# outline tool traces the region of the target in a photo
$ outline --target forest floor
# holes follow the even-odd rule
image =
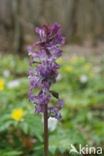
[[[101,42],[96,45],[97,46],[92,46],[91,43],[87,42],[86,42],[82,45],[73,44],[64,46],[63,50],[65,51],[64,56],[65,59],[67,60],[71,57],[78,55],[79,56],[91,57],[91,58],[93,57],[96,63],[100,61],[99,60],[103,57],[104,57],[104,43]]]

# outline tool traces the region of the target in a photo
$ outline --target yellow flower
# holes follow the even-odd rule
[[[14,109],[11,115],[11,117],[15,120],[21,120],[23,116],[23,110],[21,109]]]
[[[73,71],[73,67],[71,66],[67,66],[63,69],[67,72],[71,72],[70,73]]]
[[[58,64],[63,63],[63,59],[62,58],[58,58],[60,59],[56,59],[58,60],[56,61]]]
[[[94,71],[93,73],[92,71],[89,75],[90,77],[94,77],[95,75]]]
[[[71,64],[73,64],[77,63],[78,59],[78,57],[73,57],[70,61]]]
[[[89,63],[84,66],[85,71],[89,71],[91,68],[91,64]]]
[[[0,80],[0,90],[1,92],[4,88],[4,80]]]

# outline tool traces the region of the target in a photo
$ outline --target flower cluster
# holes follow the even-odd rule
[[[35,69],[31,68],[29,69],[29,73],[30,85],[28,97],[29,101],[31,101],[34,105],[35,103],[35,113],[45,112],[44,111],[45,105],[48,105],[48,106],[48,110],[49,116],[54,117],[59,120],[61,119],[61,116],[59,112],[58,112],[64,105],[64,104],[63,100],[59,99],[59,97],[58,93],[52,90],[50,90],[51,85],[56,82],[56,79],[58,75],[57,69],[61,68],[60,67],[56,62],[57,59],[61,57],[62,53],[62,50],[59,49],[59,46],[64,44],[65,40],[65,39],[61,34],[61,28],[59,24],[55,23],[50,27],[48,26],[50,25],[42,25],[42,28],[36,28],[36,32],[40,37],[40,41],[37,42],[31,46],[28,46],[28,52],[29,56],[31,56],[30,66],[34,65],[35,67]],[[57,101],[53,106],[49,106],[50,99],[51,101],[51,96],[54,96],[57,100]],[[32,90],[35,88],[41,88],[39,93],[36,97],[32,92]],[[35,50],[33,49],[36,48],[40,50]]]

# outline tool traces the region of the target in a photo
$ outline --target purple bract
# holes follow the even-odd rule
[[[59,98],[59,94],[52,90],[50,90],[51,85],[56,82],[56,79],[58,75],[57,69],[61,68],[60,67],[56,62],[57,59],[62,56],[62,50],[59,49],[59,47],[65,43],[65,39],[61,34],[61,28],[59,24],[55,23],[50,27],[48,26],[50,25],[42,25],[42,29],[38,28],[35,29],[36,33],[40,36],[40,41],[37,42],[31,46],[28,46],[28,55],[31,56],[30,66],[35,65],[35,69],[31,68],[29,69],[29,73],[30,85],[28,97],[29,101],[35,104],[35,113],[45,112],[44,111],[44,106],[47,105],[48,105],[48,112],[50,117],[51,116],[54,117],[59,120],[61,119],[61,115],[58,111],[64,107],[64,101],[60,99]],[[54,96],[57,100],[57,102],[53,105],[55,106],[49,106],[50,99],[51,101],[51,96]],[[39,94],[36,96],[32,93],[33,89],[34,88],[41,88]],[[33,50],[37,47],[38,50]]]

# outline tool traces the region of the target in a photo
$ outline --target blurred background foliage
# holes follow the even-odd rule
[[[34,114],[34,106],[27,99],[29,84],[28,76],[29,60],[26,49],[27,45],[31,44],[38,39],[34,31],[35,27],[40,26],[45,23],[51,23],[57,22],[61,24],[63,35],[66,36],[66,44],[63,48],[64,52],[62,58],[56,61],[61,65],[57,79],[57,83],[52,86],[52,88],[60,93],[60,97],[64,99],[65,103],[65,108],[61,111],[62,115],[62,120],[58,122],[50,120],[49,125],[49,156],[69,156],[76,155],[70,153],[71,143],[78,149],[80,143],[84,148],[86,144],[95,147],[100,146],[104,149],[104,83],[104,54],[103,56],[104,48],[104,0],[0,0],[0,156],[43,156],[43,116]],[[33,91],[37,93],[37,90]],[[89,155],[93,156],[93,153]]]

